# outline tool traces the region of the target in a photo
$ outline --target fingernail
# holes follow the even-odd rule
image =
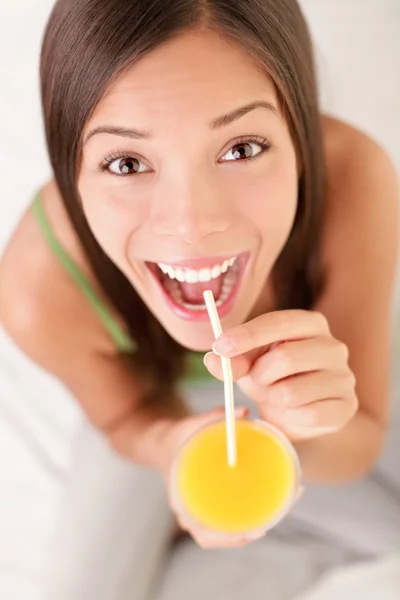
[[[217,354],[229,354],[235,351],[235,346],[234,339],[229,336],[222,336],[216,340],[213,345],[212,350]]]
[[[209,359],[209,358],[212,354],[213,353],[209,352],[207,353],[206,353],[203,359],[203,362],[206,367],[207,367],[207,362]]]
[[[304,486],[300,486],[298,490],[296,501],[299,501],[303,496],[305,492],[305,490]]]
[[[236,407],[234,411],[235,416],[238,417],[247,417],[249,414],[249,408],[245,407]]]

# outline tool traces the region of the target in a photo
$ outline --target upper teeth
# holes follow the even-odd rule
[[[232,257],[232,258],[210,268],[205,268],[198,270],[176,267],[163,263],[157,263],[160,269],[172,279],[175,279],[180,282],[194,283],[201,282],[206,282],[219,277],[223,273],[227,271],[229,267],[233,266],[237,258],[238,257]]]

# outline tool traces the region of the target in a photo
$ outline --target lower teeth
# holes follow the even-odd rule
[[[185,302],[179,302],[182,306],[190,310],[197,311],[202,311],[206,309],[206,308],[205,304],[192,304]]]

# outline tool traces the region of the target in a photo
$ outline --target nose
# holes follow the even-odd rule
[[[225,231],[229,227],[231,220],[231,212],[229,206],[224,200],[223,196],[218,190],[216,182],[207,181],[206,178],[196,177],[189,182],[175,185],[163,190],[154,203],[151,218],[153,233],[162,236],[174,236],[189,244],[194,244],[211,234]]]

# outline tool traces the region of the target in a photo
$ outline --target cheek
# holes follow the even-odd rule
[[[242,182],[235,186],[236,203],[240,211],[253,225],[262,239],[263,243],[271,249],[280,250],[283,246],[291,230],[296,212],[298,189],[297,171],[294,163],[276,162],[255,176],[251,175],[246,179],[242,177]]]
[[[128,185],[118,186],[112,183],[100,181],[98,177],[91,179],[82,175],[78,182],[78,188],[82,202],[83,210],[91,230],[98,243],[115,264],[121,268],[126,266],[125,250],[134,231],[139,227],[142,220],[140,205],[130,200]]]

